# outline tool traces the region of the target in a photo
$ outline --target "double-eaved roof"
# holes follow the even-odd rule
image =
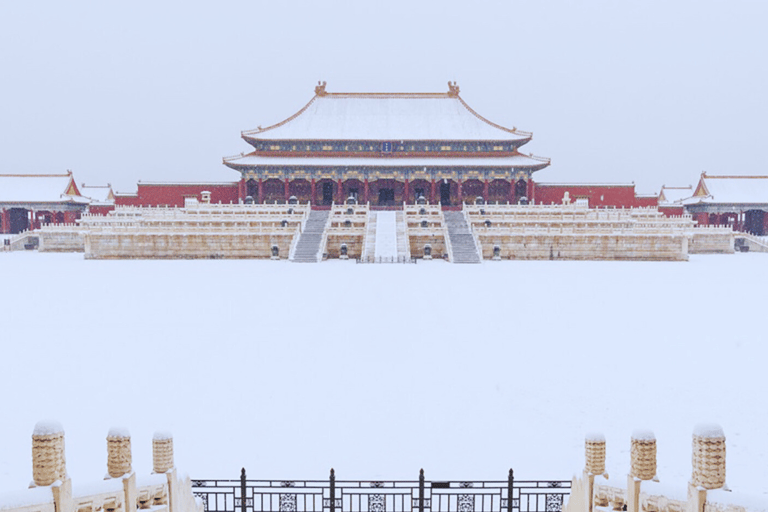
[[[517,149],[531,139],[532,133],[502,126],[485,119],[467,105],[459,95],[459,86],[451,82],[447,93],[327,93],[324,82],[315,87],[315,96],[298,113],[275,125],[243,132],[242,137],[254,147],[255,151],[222,159],[228,167],[244,172],[254,172],[274,168],[393,168],[489,168],[523,169],[530,173],[550,165],[550,159],[521,154]]]

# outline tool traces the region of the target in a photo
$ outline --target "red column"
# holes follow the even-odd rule
[[[435,204],[436,202],[436,189],[437,183],[435,179],[432,179],[431,181],[430,200],[430,204]]]
[[[457,183],[458,183],[458,199],[459,205],[463,205],[463,198],[462,181],[459,179]]]
[[[483,198],[486,202],[486,204],[489,200],[489,180],[485,178],[483,188]]]
[[[263,180],[260,176],[258,183],[258,202],[259,204],[263,203],[264,194],[263,193]]]
[[[368,178],[365,178],[364,183],[364,188],[363,203],[367,204],[369,201],[369,183]]]
[[[284,182],[284,191],[285,201],[287,205],[290,195],[289,180],[287,177]]]
[[[242,178],[241,179],[238,183],[238,198],[240,201],[244,200],[246,195],[245,191],[245,180],[246,179]]]
[[[404,185],[403,202],[408,203],[409,201],[409,179],[405,178]]]
[[[532,189],[531,191],[532,185],[530,178],[526,183],[526,195],[530,202],[531,197],[532,193]]]
[[[515,196],[516,183],[514,179],[512,179],[511,181],[510,179],[509,199],[509,203],[511,204],[515,204],[515,200],[516,194]]]
[[[311,179],[310,201],[313,205],[316,201],[316,183],[314,178]]]
[[[345,199],[343,193],[343,182],[340,178],[338,182],[337,192],[338,198],[339,198],[337,202],[339,204],[343,204]]]
[[[9,213],[7,209],[3,209],[0,213],[0,233],[10,233],[10,222]]]

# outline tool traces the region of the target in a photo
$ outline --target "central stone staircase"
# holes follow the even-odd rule
[[[451,245],[451,261],[454,263],[481,263],[474,237],[467,223],[463,212],[459,211],[444,211],[443,213]]]
[[[318,262],[320,257],[320,246],[327,223],[330,212],[329,210],[312,210],[296,245],[292,261],[297,262]]]

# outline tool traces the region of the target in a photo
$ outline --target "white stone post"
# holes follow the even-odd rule
[[[720,425],[699,425],[694,429],[693,440],[692,461],[693,465],[692,482],[695,486],[710,490],[722,488],[725,484],[726,470],[726,455],[725,436]]]
[[[171,434],[167,432],[155,432],[153,439],[153,469],[155,473],[165,473],[174,466],[173,453],[173,439]]]
[[[58,480],[63,481],[66,477],[66,466],[64,446],[64,430],[60,423],[53,421],[40,421],[35,426],[32,437],[33,486],[48,486]]]
[[[704,512],[707,494],[707,490],[719,489],[725,486],[725,460],[726,455],[725,436],[721,427],[714,424],[701,424],[696,426],[693,433],[692,452],[692,477],[688,487],[688,512]]]
[[[587,512],[593,512],[594,504],[594,479],[595,475],[603,475],[605,472],[606,443],[604,435],[600,433],[590,433],[585,436],[585,468],[584,472],[586,483],[585,490],[585,502],[587,505]]]
[[[132,472],[132,460],[130,434],[128,430],[123,428],[113,428],[108,431],[107,439],[108,457],[108,475],[112,478],[118,478]]]
[[[632,432],[631,441],[631,466],[627,481],[627,512],[640,512],[639,499],[642,480],[653,480],[656,476],[656,439],[654,433],[648,430],[636,430]]]

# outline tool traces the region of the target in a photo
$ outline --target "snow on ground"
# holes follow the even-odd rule
[[[407,265],[362,265],[337,261],[308,265],[263,261],[85,261],[81,254],[18,253],[0,254],[3,365],[0,374],[0,491],[23,489],[31,479],[30,436],[37,420],[54,418],[65,426],[68,472],[77,481],[100,480],[106,471],[106,434],[113,425],[128,428],[133,436],[133,467],[142,474],[151,471],[151,439],[157,429],[174,433],[177,466],[198,478],[236,478],[244,465],[251,478],[322,479],[333,466],[339,479],[416,478],[423,467],[428,479],[504,479],[511,466],[518,478],[568,478],[583,467],[583,439],[586,432],[604,432],[608,445],[608,472],[621,484],[629,466],[630,433],[637,428],[652,429],[658,439],[660,482],[683,485],[690,473],[691,433],[698,422],[719,422],[727,435],[728,483],[735,491],[768,492],[768,423],[765,327],[766,254],[692,256],[689,263],[637,262],[487,262],[481,265],[452,265],[439,261]]]

